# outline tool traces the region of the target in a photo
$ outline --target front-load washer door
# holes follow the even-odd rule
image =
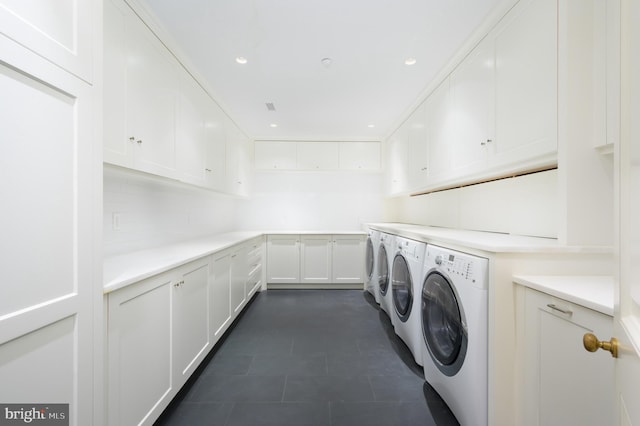
[[[397,254],[394,259],[392,270],[392,278],[391,282],[393,299],[395,310],[399,318],[402,322],[406,322],[410,315],[413,302],[413,298],[412,281],[409,266],[404,256]]]
[[[366,272],[368,280],[372,280],[374,272],[374,255],[373,242],[369,236],[366,243]]]
[[[388,290],[389,284],[389,278],[388,259],[386,250],[384,245],[381,243],[378,253],[378,276],[380,292],[381,296],[385,296]]]
[[[436,270],[432,270],[426,277],[423,285],[422,296],[422,326],[423,334],[427,348],[434,363],[442,373],[448,376],[454,376],[462,367],[466,355],[468,340],[467,330],[464,324],[464,314],[453,286],[447,278]]]

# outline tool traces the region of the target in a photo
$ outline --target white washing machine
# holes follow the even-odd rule
[[[475,256],[431,245],[427,245],[424,267],[425,273],[421,293],[421,318],[423,359],[425,380],[436,390],[462,425],[474,425],[483,426],[488,424],[488,371],[488,259]]]
[[[393,260],[391,285],[393,308],[392,322],[396,333],[404,342],[411,352],[417,364],[423,365],[422,346],[422,337],[420,315],[420,291],[418,286],[421,286],[426,244],[418,241],[396,236],[395,243],[397,249]]]
[[[380,241],[377,258],[378,284],[379,297],[380,299],[379,303],[382,310],[392,319],[393,309],[393,303],[391,299],[392,294],[391,287],[391,272],[393,257],[395,253],[395,235],[380,232]]]
[[[380,242],[380,231],[376,230],[369,230],[368,237],[366,243],[365,273],[366,275],[365,288],[375,299],[379,305],[379,298],[377,270],[377,254]]]

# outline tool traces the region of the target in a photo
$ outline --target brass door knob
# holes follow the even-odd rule
[[[599,348],[610,352],[614,358],[618,358],[618,346],[619,344],[617,339],[612,337],[610,341],[599,341],[595,335],[591,333],[586,333],[583,337],[583,344],[585,349],[590,352],[596,352]]]

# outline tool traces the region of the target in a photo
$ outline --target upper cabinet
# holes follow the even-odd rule
[[[104,90],[104,158],[106,162],[172,178],[176,177],[176,109],[178,86],[178,64],[161,43],[124,3],[117,1],[105,1],[105,21],[104,50],[105,59]]]
[[[523,0],[502,20],[495,34],[495,90],[496,136],[492,143],[492,148],[490,165],[494,167],[516,165],[520,163],[538,163],[547,164],[555,162],[557,147],[557,83],[558,79],[557,48],[558,44],[557,27],[557,0]]]
[[[376,171],[380,170],[380,143],[376,142],[339,142],[339,168],[342,170],[369,171]]]
[[[98,6],[100,2],[69,0],[43,0],[38,2],[14,0],[0,0],[0,33],[15,41],[20,45],[34,52],[67,71],[89,83],[93,83],[93,62],[94,58],[92,47],[95,39],[91,36],[94,26],[94,8]]]
[[[338,169],[340,165],[339,158],[339,144],[336,142],[306,142],[302,143],[297,143],[297,168],[301,170],[334,170]]]
[[[342,142],[308,141],[255,141],[254,146],[255,168],[259,170],[266,170],[333,171],[339,170],[354,171],[379,171],[381,159],[380,142]]]
[[[462,62],[453,72],[450,77],[451,102],[454,107],[453,124],[457,134],[453,141],[451,166],[453,175],[468,175],[482,170],[487,167],[488,153],[495,139],[495,61],[494,38],[488,35]]]
[[[244,180],[247,169],[246,138],[210,96],[130,7],[121,0],[104,0],[104,161],[113,164],[219,191],[242,194],[247,192],[238,182]]]
[[[557,162],[558,136],[558,11],[557,0],[521,0],[440,83],[389,140],[391,193],[416,192],[446,188],[531,170],[555,166]],[[397,165],[403,163],[409,168],[408,176],[403,176]]]

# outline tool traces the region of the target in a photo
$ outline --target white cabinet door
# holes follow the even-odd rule
[[[300,268],[301,280],[302,283],[314,284],[329,283],[332,281],[332,239],[331,235],[304,235],[300,237],[300,258],[301,264]]]
[[[300,283],[300,243],[298,235],[269,235],[267,239],[267,283],[279,284]]]
[[[227,171],[226,176],[227,180],[226,191],[232,194],[237,195],[244,196],[248,195],[248,178],[247,171],[249,164],[247,153],[247,146],[248,140],[231,120],[226,117],[225,121],[227,164]]]
[[[525,335],[522,340],[525,344],[524,389],[525,412],[522,420],[531,425],[595,425],[611,424],[614,407],[614,360],[608,352],[602,351],[592,354],[584,350],[582,340],[584,334],[590,332],[598,336],[611,336],[613,329],[613,321],[611,317],[531,289],[526,289],[525,302]]]
[[[225,187],[227,170],[226,149],[225,115],[221,108],[209,97],[207,97],[205,105],[205,184],[207,188],[220,191],[224,191]]]
[[[452,173],[454,177],[463,176],[479,172],[487,167],[487,150],[491,145],[495,136],[494,132],[495,114],[494,78],[495,72],[494,41],[492,36],[488,35],[451,74],[450,83],[454,127],[453,125]]]
[[[338,169],[340,164],[339,159],[339,142],[297,142],[297,170],[334,170]]]
[[[401,126],[391,137],[388,143],[388,148],[389,152],[388,157],[389,191],[390,195],[402,193],[408,189],[409,176],[408,175],[409,168],[408,163],[408,136],[406,126]]]
[[[99,120],[101,88],[96,88],[64,70],[73,66],[55,64],[57,53],[37,49],[40,55],[0,34],[0,127],[2,151],[0,158],[0,190],[3,207],[0,211],[3,228],[0,240],[0,266],[4,280],[0,288],[0,400],[4,403],[69,403],[69,425],[99,424],[102,401],[94,396],[101,394],[102,368],[95,360],[101,359],[102,283],[100,248],[95,245],[100,239],[96,220],[100,214],[101,184],[100,141],[96,139],[96,124]],[[72,7],[95,9],[100,2],[60,2],[60,16],[51,16],[50,11],[57,10],[58,2],[1,1],[0,6],[0,31],[23,42],[10,26],[23,27],[30,24],[11,14],[10,10],[33,23],[32,12],[48,22],[68,18]],[[84,21],[68,24],[80,26],[75,36],[92,45],[94,39],[91,30],[100,24],[81,14],[75,18]],[[96,49],[89,57],[100,56],[101,49]]]
[[[172,288],[173,296],[172,306],[173,358],[174,386],[178,388],[182,386],[211,349],[209,322],[209,259],[207,258],[184,266],[180,268],[178,277]]]
[[[411,115],[404,125],[407,136],[408,143],[409,185],[410,190],[415,190],[427,185],[429,181],[428,166],[427,124],[426,121],[426,106],[423,102]]]
[[[339,142],[339,166],[341,170],[364,171],[379,171],[381,162],[380,153],[380,142]]]
[[[247,277],[248,273],[247,268],[247,249],[244,245],[234,249],[232,252],[230,262],[230,277],[231,281],[230,288],[230,300],[232,315],[237,315],[241,310],[246,300],[245,286],[247,281]]]
[[[429,97],[425,102],[427,127],[428,153],[428,166],[429,182],[435,182],[442,181],[451,176],[452,117],[450,103],[449,79],[447,78]]]
[[[357,235],[333,235],[332,260],[332,282],[336,284],[357,284],[364,283],[364,275],[365,241],[363,236]]]
[[[126,20],[126,41],[127,45],[126,70],[126,127],[128,136],[134,144],[134,167],[139,170],[167,177],[175,177],[175,117],[178,63],[157,38],[135,14],[129,13]]]
[[[210,296],[210,318],[211,322],[210,329],[212,334],[211,340],[214,344],[218,341],[230,324],[231,316],[230,293],[231,277],[230,273],[231,269],[231,250],[225,250],[225,251],[215,254],[212,261],[210,271],[211,275],[210,280],[211,285]]]
[[[178,173],[177,177],[185,182],[203,187],[206,181],[205,168],[207,136],[206,127],[207,100],[208,96],[200,86],[182,67],[179,73],[179,83],[176,125],[176,162]]]
[[[124,425],[152,424],[168,404],[175,393],[172,381],[171,358],[172,351],[171,328],[171,305],[172,289],[175,282],[173,273],[168,273],[145,280],[109,294],[108,299],[108,424],[113,426]]]
[[[103,69],[104,76],[103,81],[103,150],[104,162],[125,167],[133,167],[133,150],[135,142],[130,141],[125,127],[127,112],[125,106],[126,102],[127,36],[127,17],[130,12],[129,8],[121,0],[104,0]]]
[[[496,59],[496,135],[491,153],[491,165],[498,167],[505,164],[512,165],[537,159],[543,160],[550,158],[553,162],[557,148],[557,70],[557,0],[526,0],[518,3],[501,24],[496,33],[495,49]]]
[[[254,144],[254,154],[255,168],[261,170],[292,170],[297,168],[297,150],[298,144],[294,142],[278,141],[256,141]]]

